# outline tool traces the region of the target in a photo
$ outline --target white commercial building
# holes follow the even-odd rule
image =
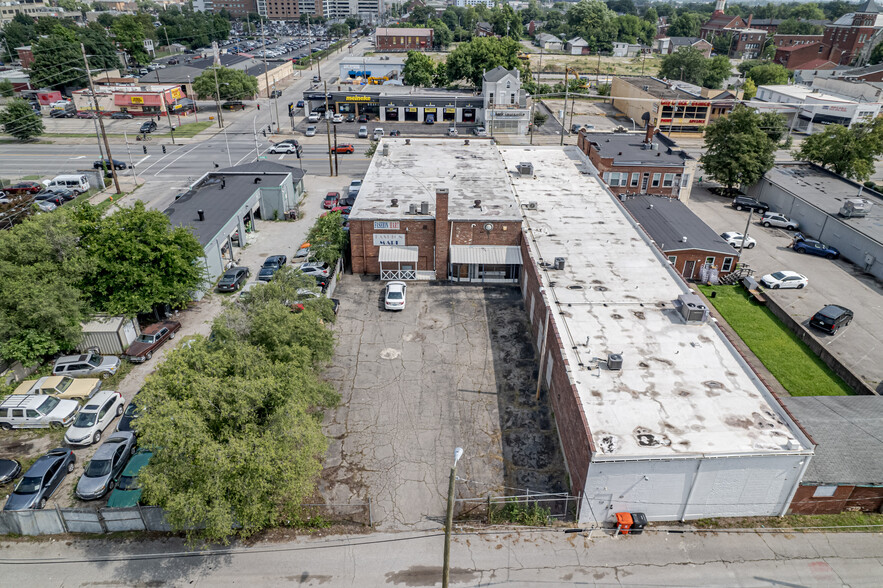
[[[582,494],[579,525],[605,524],[614,520],[617,512],[644,513],[651,522],[733,516],[784,515],[815,450],[813,444],[708,315],[702,301],[673,269],[663,254],[600,181],[583,154],[575,148],[539,147],[500,147],[524,220],[522,289],[536,347],[540,350],[539,375],[553,409],[573,492]]]
[[[868,122],[880,114],[881,104],[879,97],[862,94],[860,86],[872,86],[868,84],[856,84],[839,80],[815,78],[812,88],[801,85],[768,85],[760,86],[756,96],[748,104],[760,111],[772,111],[785,115],[789,125],[794,131],[807,134],[822,131],[827,124],[838,124],[849,127],[858,122]],[[837,87],[834,92],[826,86],[831,84],[838,84],[844,87]]]

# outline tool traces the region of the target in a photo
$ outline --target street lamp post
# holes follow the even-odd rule
[[[222,110],[220,102],[220,97],[219,84],[217,72],[217,67],[213,66],[212,67],[214,74],[216,90],[216,100],[218,116],[219,127],[224,128],[223,120],[222,115]]]
[[[459,447],[454,450],[454,462],[451,468],[450,473],[447,503],[445,534],[443,569],[442,588],[448,588],[449,583],[450,561],[450,542],[453,519],[454,499],[456,472],[457,463],[463,454],[463,449]]]

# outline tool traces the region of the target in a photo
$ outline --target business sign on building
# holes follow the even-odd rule
[[[373,234],[373,242],[374,246],[384,246],[399,245],[404,246],[406,234]]]
[[[132,96],[131,99],[131,103],[134,104],[144,104],[144,98],[139,96]]]
[[[374,230],[400,230],[400,221],[374,221]]]

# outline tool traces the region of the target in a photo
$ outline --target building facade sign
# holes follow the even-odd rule
[[[345,96],[346,101],[351,102],[369,102],[376,99],[377,97],[352,95]]]
[[[374,246],[386,246],[397,245],[404,246],[406,234],[374,234],[373,236],[373,242]]]
[[[374,221],[374,230],[400,230],[400,221]]]

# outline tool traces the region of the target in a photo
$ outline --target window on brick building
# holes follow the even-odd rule
[[[705,264],[711,266],[715,264],[716,259],[712,256],[708,256],[707,258],[706,256]]]
[[[676,265],[677,261],[677,257],[675,256],[668,256],[668,261],[674,266]]]
[[[631,179],[630,186],[633,187],[637,187],[639,182],[640,174],[639,172],[635,172],[631,174]]]
[[[653,176],[652,183],[652,187],[658,187],[660,183],[661,173],[654,173]]]
[[[663,187],[670,187],[673,185],[674,175],[676,174],[670,173],[665,173],[663,179]]]
[[[733,262],[733,258],[731,257],[725,257],[721,268],[721,271],[726,272],[730,271],[732,268]]]

